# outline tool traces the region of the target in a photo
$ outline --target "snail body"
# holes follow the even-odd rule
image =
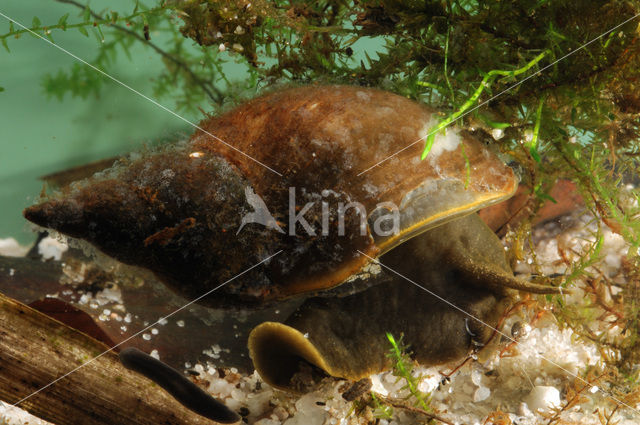
[[[28,220],[87,241],[119,261],[150,269],[172,289],[190,300],[216,289],[199,302],[218,308],[256,308],[295,296],[309,298],[283,323],[265,322],[249,334],[249,350],[257,370],[268,383],[282,389],[296,391],[294,380],[299,362],[310,364],[333,376],[355,380],[388,368],[384,333],[404,334],[418,362],[436,364],[458,359],[487,342],[497,321],[519,290],[552,294],[558,289],[529,284],[513,277],[499,240],[473,212],[512,196],[518,184],[513,171],[470,134],[455,128],[438,136],[426,161],[420,161],[420,143],[437,121],[436,111],[402,97],[380,90],[341,86],[313,86],[285,90],[254,99],[222,115],[206,119],[189,141],[142,156],[125,159],[106,171],[64,189],[50,199],[24,210]],[[369,167],[391,156],[383,166]]]
[[[335,299],[320,297],[310,298],[283,323],[266,322],[256,327],[249,336],[250,354],[261,377],[270,385],[295,392],[295,376],[304,362],[319,367],[330,375],[356,381],[389,368],[387,332],[402,340],[409,347],[420,364],[435,365],[455,361],[480,348],[487,342],[505,309],[515,297],[515,290],[509,287],[491,288],[492,274],[500,274],[511,279],[500,241],[475,213],[444,224],[412,239],[381,257],[380,262],[386,266],[378,279],[384,281],[363,292]],[[473,265],[484,267],[492,272],[474,273]],[[363,284],[355,280],[352,285]]]

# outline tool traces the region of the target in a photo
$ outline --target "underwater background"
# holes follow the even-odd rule
[[[75,96],[58,89],[59,97],[51,93],[56,92],[54,87],[45,88],[47,76],[53,76],[72,67],[77,60],[47,43],[28,34],[24,34],[17,40],[10,36],[8,41],[11,52],[1,49],[0,54],[1,95],[0,102],[0,126],[2,133],[0,164],[0,236],[15,238],[24,245],[34,241],[34,235],[22,216],[21,210],[35,201],[42,187],[39,177],[80,165],[140,149],[143,145],[152,146],[162,142],[188,136],[193,131],[190,126],[120,85],[96,73],[95,78],[105,80],[106,89],[97,95],[88,88],[85,96]],[[128,57],[121,49],[114,54],[109,74],[142,93],[152,96],[153,81],[149,80],[150,70],[164,67],[160,57],[140,44],[131,46]],[[44,22],[58,21],[61,16],[74,11],[68,5],[49,1],[6,1],[2,6],[1,12],[27,26],[31,25],[34,15]],[[84,60],[90,61],[95,56],[97,41],[93,36],[86,37],[76,30],[56,31],[55,39],[58,44]],[[205,100],[193,105],[194,109],[180,113],[192,122],[199,122],[203,117],[197,106],[208,112],[211,108]],[[231,61],[225,65],[231,79],[243,80],[247,67]],[[100,4],[96,1],[95,8],[107,7],[111,10],[132,9],[132,2],[125,0],[114,0]],[[9,21],[0,17],[3,34],[9,27]],[[170,109],[174,106],[169,96],[163,100]]]
[[[45,75],[53,75],[73,65],[76,60],[41,40],[25,34],[20,40],[11,40],[11,54],[4,49],[0,54],[0,73],[2,80],[0,126],[2,130],[0,178],[0,203],[2,210],[0,217],[0,234],[4,237],[14,237],[24,244],[34,240],[34,235],[25,224],[21,211],[35,200],[43,185],[38,177],[68,168],[134,150],[144,144],[163,139],[179,131],[188,131],[183,124],[167,119],[166,113],[119,85],[108,83],[110,88],[99,96],[75,97],[63,94],[62,101],[46,93],[43,87]],[[131,61],[121,57],[116,57],[113,74],[144,93],[150,86],[146,66],[160,66],[158,58],[138,47],[133,47]],[[48,1],[26,2],[9,1],[3,4],[2,13],[28,25],[36,15],[45,23],[56,19],[68,12],[68,6]],[[59,44],[80,57],[89,58],[95,53],[96,40],[82,36],[76,31],[56,34]],[[120,1],[109,2],[110,7],[117,8],[130,2]],[[1,26],[5,31],[10,23],[2,18]]]

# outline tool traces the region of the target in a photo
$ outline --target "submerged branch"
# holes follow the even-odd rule
[[[414,413],[425,416],[431,420],[435,420],[448,425],[454,425],[454,423],[436,414],[432,413],[420,408],[412,406],[408,404],[404,401],[396,398],[383,396],[377,393],[377,397],[383,402],[395,408],[399,408]]]
[[[86,425],[123,424],[171,424],[178,425],[215,423],[186,409],[154,383],[122,366],[114,352],[107,352],[108,346],[0,293],[0,399],[19,406],[37,416],[54,423],[81,423]]]

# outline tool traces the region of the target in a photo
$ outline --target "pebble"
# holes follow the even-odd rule
[[[254,425],[279,425],[282,423],[278,420],[276,420],[265,418],[258,421],[254,422]]]
[[[43,260],[53,259],[56,261],[60,261],[63,255],[69,248],[67,244],[49,236],[43,238],[38,245],[38,253],[42,256]]]
[[[21,257],[25,255],[29,251],[29,247],[25,246],[21,246],[17,240],[11,237],[9,238],[0,238],[0,255],[4,256],[17,257]]]
[[[525,399],[525,401],[529,409],[535,412],[540,410],[547,411],[552,408],[561,406],[560,393],[557,388],[549,386],[535,386]]]
[[[480,402],[485,400],[490,396],[491,392],[489,388],[480,386],[474,393],[473,400],[475,402]]]

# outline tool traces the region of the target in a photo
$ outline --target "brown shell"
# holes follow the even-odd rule
[[[124,162],[111,170],[63,192],[54,199],[25,210],[25,216],[36,223],[84,239],[123,262],[149,268],[179,292],[193,299],[223,283],[225,285],[204,301],[210,305],[253,304],[335,287],[366,267],[370,260],[358,251],[375,256],[436,225],[511,196],[517,187],[514,173],[480,142],[453,128],[446,137],[439,136],[426,161],[419,161],[424,136],[439,118],[433,110],[394,94],[374,89],[340,86],[315,86],[289,89],[256,98],[222,115],[205,120],[187,143]],[[260,196],[285,233],[250,223],[237,234],[243,215],[252,210],[244,196],[248,187]],[[370,230],[380,202],[397,204],[400,212],[400,233],[381,237]],[[339,234],[338,202],[359,202],[367,212],[367,232],[360,234],[360,217],[353,208],[346,211],[343,234]],[[292,189],[295,195],[294,215],[312,202],[304,217],[317,234],[310,235],[300,226],[291,230],[289,196]],[[281,249],[277,257],[237,278],[233,277]],[[329,205],[323,216],[323,201]],[[391,155],[387,161],[368,169]],[[328,231],[321,234],[323,223]]]
[[[377,241],[374,235],[359,238],[356,219],[346,237],[332,239],[333,233],[296,262],[296,272],[287,274],[275,271],[281,284],[286,284],[288,294],[332,287],[342,282],[369,262],[357,249],[373,256],[385,252],[403,240],[443,222],[510,197],[516,189],[517,181],[512,171],[481,143],[466,133],[460,133],[461,143],[451,151],[438,145],[438,138],[425,162],[420,160],[426,134],[441,117],[432,109],[397,95],[376,89],[345,86],[314,86],[286,90],[255,99],[228,113],[201,123],[202,128],[234,146],[234,150],[198,130],[192,138],[194,149],[222,155],[240,169],[272,211],[287,211],[288,187],[305,188],[309,199],[327,190],[363,204],[367,212],[372,212],[378,203],[389,202],[402,207],[411,192],[419,188],[428,193],[428,198],[419,211],[420,219],[408,223],[395,238]],[[326,264],[321,271],[314,271],[314,266],[335,255],[337,246],[345,253],[338,261]],[[253,160],[260,161],[282,175],[267,170]],[[286,242],[282,248],[287,252],[295,248]]]

